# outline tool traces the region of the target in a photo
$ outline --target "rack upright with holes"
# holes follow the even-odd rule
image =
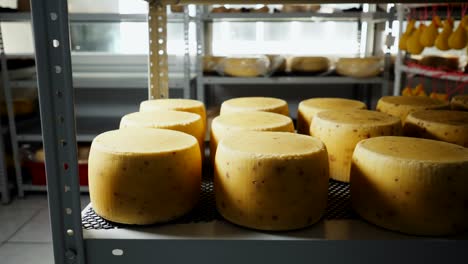
[[[210,205],[211,183],[204,181],[202,201],[193,213],[178,221],[168,224],[142,227],[113,225],[92,214],[92,205],[88,206],[81,215],[77,171],[76,138],[68,29],[67,2],[62,0],[32,1],[35,40],[42,127],[46,154],[50,213],[55,259],[55,263],[147,263],[151,262],[172,263],[197,262],[212,263],[310,263],[316,262],[337,263],[360,261],[392,263],[401,262],[452,263],[465,257],[467,242],[455,239],[466,239],[466,235],[453,238],[440,238],[412,237],[380,229],[352,216],[348,216],[343,219],[325,219],[309,228],[288,232],[260,232],[235,226],[220,219]],[[337,205],[328,211],[346,212],[347,195],[346,186],[331,184],[330,189],[330,204]],[[167,87],[166,74],[151,80],[150,97],[159,97]],[[163,63],[152,65],[160,69],[149,69],[155,73],[167,72],[163,57],[157,57]],[[156,24],[156,28],[161,28],[161,34],[156,34],[153,39],[165,39],[165,23]],[[152,18],[164,12],[156,6],[150,12]],[[181,3],[205,3],[211,1],[181,1]],[[284,0],[289,3],[302,3],[306,1]]]

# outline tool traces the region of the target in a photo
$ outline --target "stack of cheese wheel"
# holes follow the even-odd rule
[[[204,124],[206,124],[206,112],[204,104],[200,101],[188,99],[155,99],[153,100],[149,100],[141,102],[140,107],[140,112],[151,112],[159,110],[173,110],[177,111],[188,112],[200,115]]]
[[[225,114],[217,117],[213,120],[211,127],[210,153],[213,161],[218,143],[227,136],[232,135],[241,131],[261,131],[294,132],[294,126],[291,118],[280,114],[265,112],[242,112],[238,113]]]
[[[400,118],[404,122],[408,114],[421,110],[440,109],[444,109],[448,108],[448,103],[439,100],[426,97],[414,96],[384,96],[378,101],[377,106],[377,110]]]
[[[260,56],[258,57],[250,57],[240,58],[236,57],[226,58],[220,62],[220,68],[225,75],[236,77],[252,77],[263,76],[267,74],[269,69],[270,62],[267,56]]]
[[[468,95],[458,95],[453,97],[450,104],[451,104],[451,108],[454,110],[459,110],[468,111]]]
[[[220,113],[222,115],[230,113],[235,113],[249,111],[259,111],[276,113],[284,115],[289,116],[289,111],[288,107],[287,102],[281,99],[274,98],[268,97],[242,97],[240,98],[236,98],[225,101],[222,103]]]
[[[316,114],[310,130],[311,135],[317,137],[325,143],[329,155],[330,177],[338,181],[349,182],[349,173],[353,152],[356,145],[359,141],[372,137],[398,135],[402,135],[401,121],[397,118],[386,114],[373,111],[363,110],[355,110],[337,111],[326,111]]]
[[[365,103],[355,100],[346,99],[340,98],[313,98],[300,102],[298,109],[297,122],[297,129],[298,133],[305,134],[309,134],[312,121],[314,115],[320,112],[328,110],[342,110],[365,109],[367,108]]]
[[[466,147],[468,147],[468,112],[444,110],[426,110],[412,113],[406,119],[404,126],[404,134],[408,136],[434,139],[456,144]]]
[[[451,234],[466,230],[468,226],[468,173],[468,149],[454,144],[434,140],[399,137],[380,137],[361,141],[357,146],[353,156],[353,162],[351,170],[351,196],[353,208],[366,220],[382,227],[405,233],[420,235],[444,235]]]
[[[120,126],[121,129],[130,127],[153,128],[157,128],[175,130],[189,134],[195,137],[198,141],[202,157],[204,156],[204,142],[205,137],[204,124],[200,116],[200,115],[187,112],[164,110],[149,112],[137,112],[126,115],[121,119]]]
[[[338,74],[351,77],[360,78],[367,78],[377,76],[382,70],[381,59],[376,57],[371,57],[367,58],[340,58],[336,64],[336,70]]]
[[[330,66],[330,61],[325,57],[294,57],[290,59],[290,71],[296,73],[317,73],[324,72],[328,70]]]
[[[320,140],[307,136],[282,132],[241,132],[237,134],[226,137],[219,143],[215,161],[215,176],[214,180],[216,201],[217,208],[223,217],[232,222],[239,225],[262,230],[289,230],[305,227],[318,221],[324,212],[327,200],[328,184],[328,168],[326,148]]]
[[[92,143],[89,160],[89,189],[91,202],[96,213],[106,219],[118,223],[143,225],[169,221],[178,217],[190,211],[198,201],[201,182],[201,158],[197,140],[193,136],[173,130],[141,128],[128,128],[119,130],[110,131],[97,136]]]

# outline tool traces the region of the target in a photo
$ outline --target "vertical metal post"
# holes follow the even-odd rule
[[[167,42],[167,10],[166,5],[162,5],[159,1],[149,1],[148,27],[149,35],[149,69],[148,78],[149,82],[148,86],[149,92],[149,99],[164,98],[169,98],[168,69]]]
[[[394,84],[393,95],[396,95],[394,96],[400,95],[401,90],[402,76],[402,72],[401,68],[403,64],[402,59],[402,52],[399,48],[398,50],[395,62],[395,70],[394,68],[395,74]],[[403,28],[404,7],[401,3],[396,5],[397,9],[397,18],[399,22],[399,39],[401,39]]]
[[[191,70],[190,49],[189,35],[190,25],[190,21],[189,6],[185,4],[184,9],[184,70],[183,68],[184,74],[184,88],[183,92],[184,94],[184,98],[192,98],[191,91],[191,75],[190,77]]]
[[[5,151],[3,139],[3,136],[0,136],[0,190],[2,202],[2,204],[6,204],[10,202],[10,196],[8,183],[8,179],[7,168],[5,160]],[[0,124],[0,128],[1,130],[1,126]]]
[[[18,188],[18,196],[22,197],[24,196],[21,167],[19,159],[18,143],[17,140],[16,125],[14,115],[13,102],[10,83],[9,77],[8,73],[7,60],[4,48],[3,37],[1,27],[0,28],[0,60],[1,64],[4,98],[6,105],[8,120],[10,140],[12,145],[12,152],[14,164],[15,172],[15,177],[17,182]],[[8,177],[7,173],[5,169],[5,176],[7,180]],[[6,180],[6,184],[8,181]],[[8,189],[8,185],[6,188]]]
[[[196,59],[197,89],[197,99],[205,103],[206,103],[205,96],[205,91],[203,71],[203,59],[205,42],[204,39],[204,22],[203,24],[204,7],[201,5],[197,5],[196,10],[197,10],[196,15],[196,39],[197,37]]]
[[[69,35],[69,24],[67,0],[31,0],[33,29],[34,34],[36,63],[39,92],[39,99],[43,140],[46,158],[47,186],[55,263],[85,263],[81,222],[79,182],[77,160],[76,133],[74,107],[74,93],[72,83],[72,76]]]

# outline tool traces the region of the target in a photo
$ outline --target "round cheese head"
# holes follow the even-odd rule
[[[190,211],[198,201],[201,182],[201,158],[197,140],[193,136],[176,131],[161,129],[139,128],[129,128],[111,131],[99,135],[93,140],[88,163],[89,187],[91,202],[96,213],[106,219],[118,223],[143,225],[169,221],[178,217]]]
[[[451,104],[451,108],[455,110],[459,110],[468,111],[468,95],[458,95],[453,97],[450,104]]]
[[[155,99],[153,100],[149,100],[141,102],[140,107],[140,112],[152,112],[158,110],[172,110],[179,111],[188,112],[200,115],[206,128],[206,112],[205,107],[203,103],[199,101],[190,99]]]
[[[416,96],[385,96],[380,99],[377,104],[377,110],[400,118],[404,122],[408,114],[418,111],[422,110],[439,109],[444,109],[448,108],[448,103],[439,100],[426,97]]]
[[[225,137],[236,133],[240,131],[261,131],[294,132],[294,126],[291,118],[279,114],[267,112],[241,112],[237,113],[232,113],[216,117],[213,121],[211,126],[210,149],[212,160],[214,159],[218,142]]]
[[[407,136],[418,137],[439,140],[460,145],[468,148],[468,112],[444,110],[425,110],[412,113],[408,116],[404,125],[404,134]]]
[[[297,129],[298,133],[303,134],[309,134],[312,121],[314,115],[320,112],[328,110],[340,110],[365,109],[367,108],[366,104],[360,101],[341,98],[313,98],[301,101],[298,108],[297,123]]]
[[[186,133],[193,136],[197,139],[202,155],[204,152],[204,142],[205,138],[204,125],[200,115],[187,112],[163,110],[148,112],[138,112],[129,114],[122,117],[120,124],[120,129],[132,127],[141,128],[157,128],[174,130]]]
[[[370,57],[366,58],[341,58],[337,61],[336,66],[336,70],[338,74],[351,77],[360,78],[367,78],[374,77],[380,74],[382,70],[382,59],[377,57]]]
[[[225,219],[241,226],[263,230],[288,230],[306,227],[318,221],[322,215],[326,206],[328,189],[328,168],[326,148],[320,140],[307,136],[283,132],[240,132],[235,135],[225,137],[219,144],[215,161],[215,176],[214,181],[215,187],[216,203],[218,210]]]
[[[327,148],[329,157],[330,175],[332,179],[344,182],[349,182],[349,172],[351,164],[351,159],[355,146],[360,141],[372,137],[398,135],[402,134],[401,122],[398,118],[382,113],[374,111],[362,110],[332,110],[320,112],[315,115],[310,131],[311,135],[318,138],[324,142]]]
[[[328,70],[330,66],[330,61],[325,57],[294,57],[290,60],[290,64],[291,72],[308,73],[312,73],[323,72]]]
[[[261,57],[240,58],[234,57],[230,58],[226,58],[220,63],[223,70],[223,73],[229,76],[240,77],[253,77],[262,76],[267,74],[269,69],[270,63],[269,59],[265,56],[259,56]]]
[[[402,137],[379,137],[361,141],[357,146],[353,156],[353,162],[351,170],[351,197],[354,210],[369,222],[393,230],[405,233],[419,235],[448,235],[466,230],[468,226],[468,212],[467,208],[468,194],[468,149],[457,145],[432,140]]]
[[[288,107],[287,102],[281,99],[274,98],[268,97],[243,97],[239,98],[236,98],[225,101],[222,103],[220,113],[222,115],[230,113],[233,113],[249,111],[256,111],[271,112],[289,116],[289,111]]]

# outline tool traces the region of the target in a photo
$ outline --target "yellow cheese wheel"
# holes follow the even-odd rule
[[[461,110],[468,111],[468,95],[456,95],[458,96],[454,96],[451,101],[451,108],[455,110]]]
[[[418,137],[439,140],[460,145],[468,148],[468,112],[444,110],[425,110],[412,113],[406,119],[404,126],[404,134],[407,136]]]
[[[301,101],[298,108],[297,123],[297,129],[298,133],[305,134],[309,134],[312,121],[314,115],[322,111],[329,110],[340,110],[365,109],[367,108],[366,104],[360,101],[341,98],[313,98]]]
[[[265,112],[242,112],[238,113],[232,113],[216,117],[213,121],[211,127],[210,153],[213,162],[218,142],[227,136],[232,135],[241,131],[261,131],[294,132],[294,126],[291,118],[280,114]]]
[[[223,102],[221,106],[220,115],[231,113],[243,112],[248,111],[256,111],[271,112],[289,116],[289,111],[288,107],[287,102],[281,99],[274,98],[268,97],[242,97],[228,100]]]
[[[393,230],[416,235],[445,235],[459,232],[468,229],[468,149],[453,144],[432,140],[402,137],[379,137],[361,141],[357,146],[353,156],[353,162],[351,170],[351,194],[352,204],[355,211],[368,221],[377,225]]]
[[[448,103],[439,100],[426,97],[416,96],[384,96],[378,101],[377,106],[377,111],[383,112],[400,118],[404,122],[408,114],[421,110],[438,109],[444,109],[448,108]]]
[[[172,98],[170,99],[159,99],[149,100],[141,102],[140,107],[140,112],[151,112],[157,110],[172,110],[179,111],[188,112],[200,115],[205,126],[206,131],[206,111],[204,103],[200,101],[189,99],[184,99]]]
[[[202,156],[204,156],[204,147],[205,137],[204,124],[200,116],[200,115],[187,112],[164,110],[158,110],[160,111],[146,112],[138,112],[129,114],[122,117],[120,124],[120,129],[132,127],[141,128],[155,128],[175,130],[189,134],[195,137],[198,141]]]
[[[360,78],[365,78],[374,77],[378,75],[382,70],[382,66],[381,59],[376,57],[370,57],[368,58],[341,58],[337,61],[336,66],[336,70],[338,74],[351,77]]]
[[[290,59],[290,71],[292,72],[305,73],[314,73],[323,72],[328,70],[330,66],[330,61],[325,57],[294,57]]]
[[[326,145],[329,157],[330,173],[330,178],[344,182],[349,182],[349,172],[351,164],[351,160],[355,146],[360,141],[372,137],[399,135],[403,134],[400,119],[386,114],[373,111],[363,110],[332,110],[321,112],[315,115],[310,131],[311,135],[316,137],[323,141]]]
[[[215,161],[215,176],[214,181],[215,187],[216,203],[218,210],[225,219],[241,226],[263,230],[288,230],[302,228],[317,222],[322,215],[326,206],[328,189],[328,169],[326,148],[321,141],[313,137],[283,132],[239,132],[238,134],[226,137],[219,143]]]
[[[219,66],[222,60],[226,58],[225,57],[217,56],[204,56],[203,59],[203,72],[208,73],[216,73]]]
[[[129,128],[120,130],[109,131],[99,135],[93,140],[91,148],[88,167],[89,175],[89,189],[91,202],[96,213],[106,219],[118,223],[143,225],[169,221],[178,217],[190,211],[198,201],[201,182],[201,159],[197,141],[193,136],[176,131],[161,129],[137,128]]]
[[[244,58],[236,58],[236,57],[224,59],[221,63],[222,68],[224,73],[229,76],[240,77],[254,77],[266,75],[268,71],[270,63],[269,59],[265,55],[260,57]]]

